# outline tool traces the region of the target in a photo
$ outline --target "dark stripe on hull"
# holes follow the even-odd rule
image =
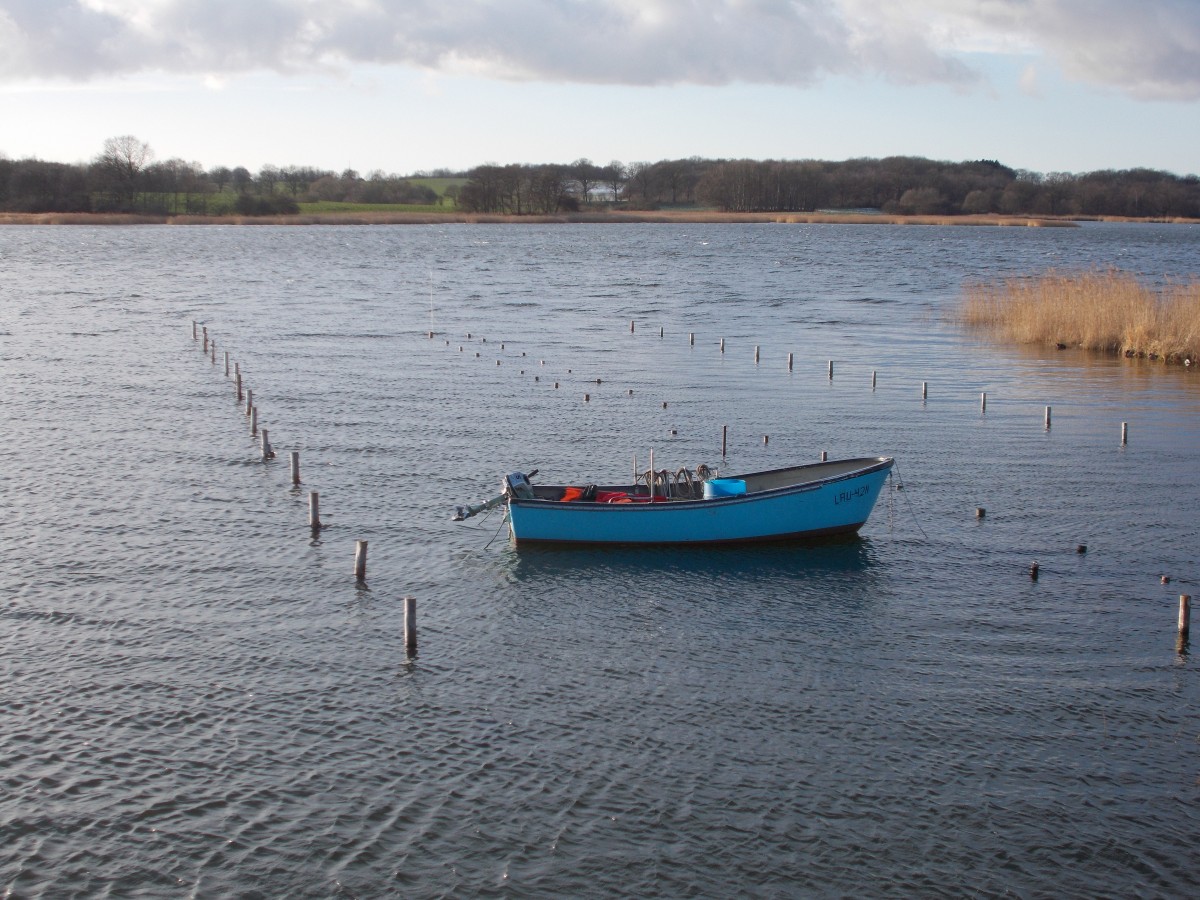
[[[804,531],[751,537],[705,540],[683,541],[660,540],[650,541],[602,541],[544,538],[513,538],[513,542],[516,546],[531,545],[553,545],[597,547],[602,546],[626,547],[667,546],[700,546],[754,544],[782,542],[800,542],[836,536],[852,536],[865,524],[865,520],[854,524]]]

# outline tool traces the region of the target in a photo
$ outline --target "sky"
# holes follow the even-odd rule
[[[304,166],[406,174],[440,168],[460,170],[484,163],[648,162],[682,157],[823,160],[910,155],[942,160],[994,159],[1012,167],[1046,173],[1142,167],[1200,175],[1200,0],[0,0],[0,156],[83,163],[99,155],[106,138],[130,134],[149,144],[157,160],[177,158],[205,166]]]

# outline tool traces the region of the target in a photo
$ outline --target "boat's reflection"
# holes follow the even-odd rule
[[[594,546],[543,544],[510,544],[500,552],[500,570],[512,582],[536,581],[542,583],[560,578],[577,579],[583,572],[594,578],[610,575],[626,580],[643,577],[683,574],[693,577],[720,579],[744,577],[755,580],[781,577],[812,579],[869,573],[877,560],[871,540],[857,535],[844,535],[820,540],[731,545],[679,546],[648,547],[628,545]]]

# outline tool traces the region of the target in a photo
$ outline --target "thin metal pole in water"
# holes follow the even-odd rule
[[[407,594],[403,599],[404,617],[404,643],[407,651],[412,652],[416,650],[417,646],[416,605],[416,597]]]
[[[1121,427],[1121,445],[1123,446],[1127,445],[1128,431],[1128,422],[1122,422]]]
[[[1044,422],[1046,430],[1047,429],[1051,428],[1051,406],[1046,406],[1045,409]]]
[[[754,360],[755,364],[758,364],[760,360],[760,349],[759,345],[755,345],[754,356]]]
[[[294,486],[298,486],[301,482],[300,473],[300,451],[290,451],[290,470],[291,482]]]
[[[316,491],[311,491],[309,495],[309,527],[316,531],[322,527],[319,514],[319,493]]]
[[[872,370],[872,378],[871,385],[873,392],[876,388],[877,382],[877,374],[876,370]]]
[[[727,446],[727,434],[728,426],[723,424],[722,429],[721,452],[722,458],[726,458]]]
[[[833,361],[829,359],[828,366],[828,377],[831,381],[833,377]]]
[[[792,352],[789,352],[788,357],[788,369],[789,373],[793,371],[793,358],[794,356]]]
[[[987,406],[987,392],[981,392],[980,405],[980,409],[981,413],[985,413]]]
[[[365,581],[367,556],[367,549],[368,541],[359,539],[356,543],[354,570],[355,578],[360,582]]]
[[[629,330],[631,334],[635,332],[635,324],[634,320],[630,320],[630,326]]]
[[[660,325],[660,338],[661,340],[664,336],[664,327]]]

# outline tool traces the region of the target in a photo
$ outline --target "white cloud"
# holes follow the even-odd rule
[[[849,0],[353,0],[0,0],[0,80],[63,79],[80,80],[150,71],[220,76],[262,70],[290,73],[347,68],[357,63],[408,66],[435,72],[466,73],[494,78],[625,85],[752,83],[807,86],[829,75],[878,75],[900,84],[931,83],[969,85],[981,77],[970,65],[973,53],[1025,54],[1059,67],[1071,78],[1117,88],[1137,97],[1200,100],[1200,3],[1191,0]]]

